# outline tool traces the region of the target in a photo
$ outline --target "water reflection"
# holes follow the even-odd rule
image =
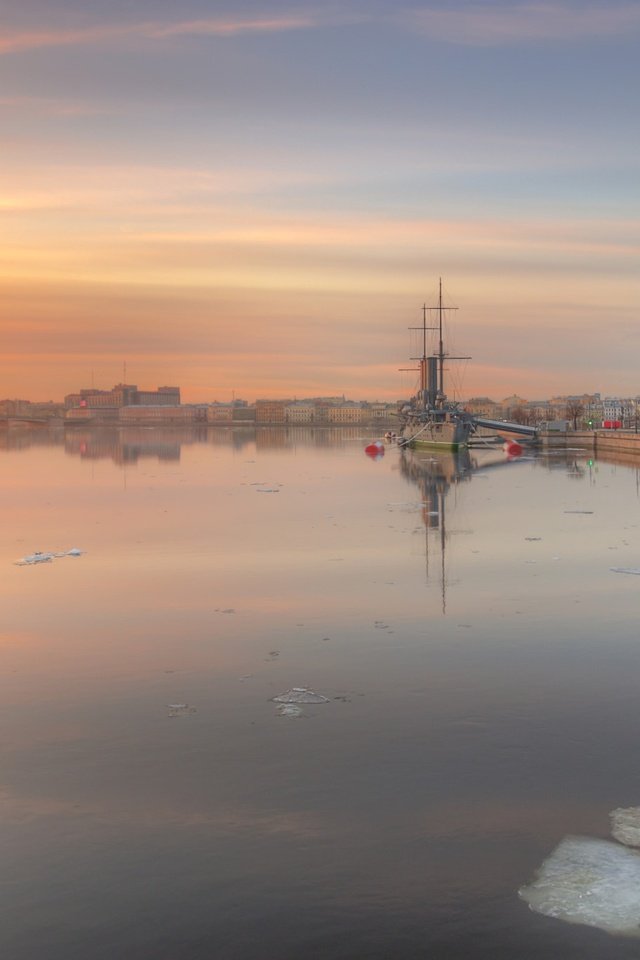
[[[74,425],[65,427],[60,421],[50,424],[22,424],[9,428],[0,429],[0,450],[17,450],[40,446],[64,446],[66,454],[87,459],[98,459],[110,458],[115,464],[128,465],[146,457],[172,461],[179,460],[182,445],[205,444],[229,448],[239,451],[253,445],[260,451],[291,451],[297,448],[344,448],[362,435],[362,429],[354,427],[263,426],[227,427],[200,424],[173,426]]]
[[[425,531],[425,578],[430,579],[435,558],[440,583],[441,597],[441,613],[446,614],[446,549],[448,537],[446,511],[447,498],[461,484],[470,482],[474,474],[509,465],[514,461],[498,448],[479,451],[464,449],[456,451],[420,451],[403,448],[400,452],[400,473],[411,483],[419,488],[421,500],[421,516]]]
[[[516,892],[567,832],[606,833],[609,809],[639,802],[635,752],[640,729],[638,710],[637,578],[609,575],[610,566],[638,566],[637,498],[633,472],[568,451],[508,461],[500,449],[434,455],[389,448],[378,462],[368,460],[358,430],[132,428],[24,436],[2,455],[6,512],[0,712],[4,731],[0,786],[5,838],[6,907],[0,952],[13,960],[45,960],[133,960],[339,956],[344,960],[436,957],[629,960],[637,951],[531,914]],[[294,724],[278,715],[272,698],[295,686],[309,686],[331,699]],[[74,545],[87,549],[82,558],[23,569],[10,563],[22,553]],[[182,720],[168,717],[168,703],[195,706]],[[263,480],[278,496],[259,495]]]

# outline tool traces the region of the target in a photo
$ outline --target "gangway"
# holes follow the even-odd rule
[[[493,430],[519,434],[525,436],[535,437],[538,432],[537,428],[533,426],[501,420],[496,420],[483,417],[474,416],[473,421],[475,425],[485,427]]]

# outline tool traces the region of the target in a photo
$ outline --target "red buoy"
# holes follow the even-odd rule
[[[375,441],[365,447],[365,453],[369,456],[376,459],[384,455],[385,450],[383,443],[379,441]]]
[[[523,450],[520,444],[515,441],[511,440],[506,440],[503,446],[503,450],[511,457],[516,457],[522,454]]]

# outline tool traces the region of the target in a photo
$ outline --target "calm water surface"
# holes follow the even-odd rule
[[[579,451],[505,461],[501,451],[434,459],[389,449],[378,462],[364,456],[364,439],[347,431],[175,432],[157,429],[0,436],[3,497],[0,798],[3,840],[1,955],[9,960],[203,960],[438,958],[612,960],[639,956],[640,942],[536,915],[517,895],[543,860],[566,834],[608,837],[610,809],[640,804],[640,698],[639,577],[613,573],[611,567],[640,568],[640,494],[637,468],[585,458]],[[300,717],[281,716],[273,698],[293,687],[311,687],[329,702],[304,705]],[[35,566],[15,566],[13,561],[36,550],[67,550],[75,546],[87,553]],[[168,704],[188,704],[174,717]]]

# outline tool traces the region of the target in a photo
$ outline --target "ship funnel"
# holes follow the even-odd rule
[[[427,357],[427,393],[429,406],[435,407],[438,389],[438,371],[437,367],[438,357]]]

